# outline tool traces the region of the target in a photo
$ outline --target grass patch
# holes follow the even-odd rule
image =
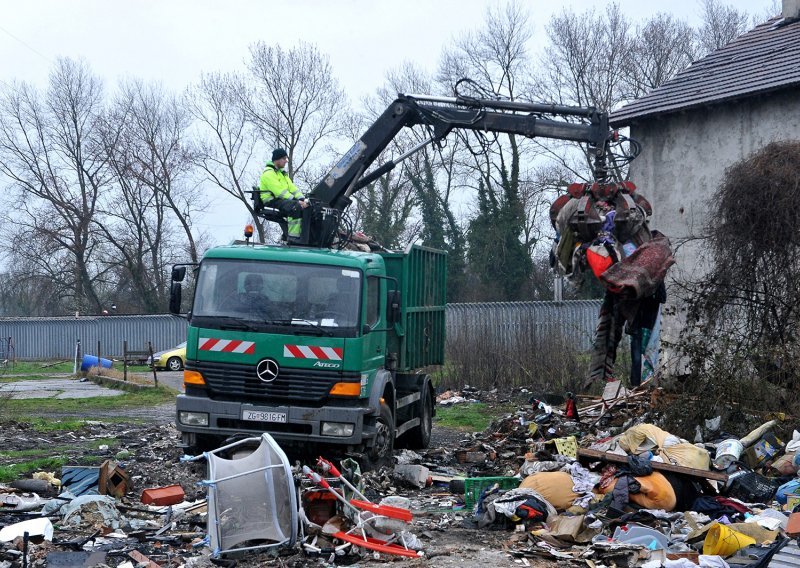
[[[109,446],[109,448],[116,448],[119,444],[119,440],[112,437],[102,438],[90,441],[87,445],[87,447],[94,450],[99,449],[100,446],[105,445]]]
[[[51,471],[60,473],[62,466],[67,465],[100,465],[106,458],[98,456],[85,456],[71,457],[63,455],[55,456],[45,457],[6,466],[0,466],[0,482],[10,482],[22,477],[26,477],[31,474],[40,471]]]
[[[436,407],[435,424],[443,427],[467,431],[484,431],[494,419],[507,414],[517,409],[516,405],[507,404],[499,405],[491,405],[484,403],[467,403],[444,407]]]
[[[8,383],[28,381],[45,380],[53,380],[55,377],[38,374],[30,374],[32,375],[16,376],[0,376],[0,383]]]
[[[57,456],[51,457],[41,458],[7,466],[0,466],[0,482],[9,482],[26,475],[39,471],[60,471],[61,467],[71,461],[65,456]]]
[[[125,393],[118,396],[75,399],[57,399],[53,398],[41,399],[11,399],[3,401],[3,410],[6,415],[22,415],[37,416],[49,413],[79,413],[89,416],[91,411],[96,410],[105,411],[131,407],[154,406],[173,401],[178,393],[174,389],[164,386],[160,386],[149,389]]]
[[[85,425],[85,420],[79,419],[58,419],[54,420],[41,417],[34,417],[27,421],[32,425],[33,429],[39,432],[64,431],[77,431]]]
[[[19,361],[10,364],[6,372],[8,374],[34,374],[69,373],[73,373],[73,361]]]
[[[49,454],[65,452],[73,448],[73,446],[54,446],[56,447],[36,448],[21,450],[0,451],[0,458],[11,459],[38,456],[45,456]]]

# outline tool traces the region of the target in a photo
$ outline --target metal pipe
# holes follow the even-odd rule
[[[485,99],[475,99],[461,96],[455,97],[432,96],[419,94],[398,94],[400,98],[406,97],[421,101],[452,104],[464,106],[529,112],[587,117],[597,112],[596,107],[579,107],[563,105],[517,101]]]

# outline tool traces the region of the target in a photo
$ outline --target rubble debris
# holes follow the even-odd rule
[[[37,518],[8,525],[0,529],[0,542],[11,542],[18,538],[22,538],[26,533],[31,540],[42,539],[48,541],[53,541],[53,526],[51,522],[48,518]]]
[[[426,467],[422,465],[412,464],[398,464],[393,471],[393,478],[401,482],[417,488],[421,489],[429,485],[429,479],[432,484],[430,477],[430,470]]]
[[[109,527],[117,530],[124,521],[117,508],[115,499],[111,496],[86,494],[75,498],[61,506],[59,510],[64,525],[78,527],[90,526],[96,528]]]
[[[459,556],[464,550],[497,552],[518,565],[559,562],[564,565],[625,566],[733,566],[780,554],[800,535],[800,479],[795,468],[782,475],[775,467],[794,467],[800,436],[795,432],[787,445],[773,445],[778,452],[753,468],[747,466],[745,453],[719,470],[720,445],[743,434],[721,430],[716,417],[701,421],[696,446],[664,430],[650,402],[663,394],[654,386],[623,390],[616,384],[614,397],[574,396],[578,416],[567,416],[567,399],[536,392],[518,393],[518,408],[497,419],[484,432],[434,431],[441,438],[426,450],[395,452],[396,464],[361,473],[356,462],[319,459],[312,465],[333,491],[310,482],[298,467],[270,462],[231,460],[230,469],[196,486],[206,475],[205,464],[178,460],[177,433],[122,426],[117,434],[133,457],[124,464],[130,483],[122,496],[76,496],[66,491],[46,503],[45,512],[53,517],[55,542],[30,546],[29,557],[42,565],[52,552],[109,552],[108,565],[209,566],[227,551],[228,535],[238,527],[250,528],[251,516],[268,510],[269,493],[248,478],[265,480],[264,470],[289,472],[272,483],[295,490],[298,547],[286,540],[279,561],[272,562],[273,548],[255,549],[237,562],[241,568],[278,564],[295,567],[313,563],[377,565],[389,558]],[[166,488],[179,478],[186,496],[173,506],[141,502],[130,486]],[[713,530],[746,546],[728,556],[703,554],[705,544],[713,542]],[[20,536],[0,544],[0,568],[6,560],[21,566],[23,544]],[[786,427],[775,424],[754,436],[750,448],[771,437],[789,440]],[[28,519],[25,513],[0,508],[0,528]],[[279,521],[292,509],[288,493],[276,500]],[[23,499],[26,491],[0,488],[0,495]],[[413,484],[394,474],[405,469],[418,474]],[[222,536],[211,542],[214,523],[222,525]],[[251,547],[252,537],[232,546],[235,550]],[[74,509],[69,521],[54,522],[70,508]],[[624,493],[628,500],[615,504],[615,492]],[[111,459],[117,448],[97,452]],[[469,393],[475,398],[503,395]],[[288,521],[283,535],[291,537]],[[543,400],[550,414],[538,406]]]
[[[44,501],[35,493],[21,495],[13,494],[0,493],[0,512],[7,511],[21,512],[30,511],[41,507]]]
[[[105,564],[107,553],[103,551],[72,551],[70,552],[49,552],[46,558],[48,567],[53,568],[87,568]]]

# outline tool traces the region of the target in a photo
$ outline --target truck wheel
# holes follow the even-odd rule
[[[182,360],[178,357],[172,357],[167,360],[166,366],[169,371],[180,371],[183,367]]]
[[[420,425],[410,430],[407,435],[406,446],[412,449],[423,449],[428,447],[430,443],[432,427],[433,405],[429,388],[424,388],[420,402]]]
[[[388,405],[385,403],[381,403],[380,414],[376,422],[376,436],[372,447],[369,452],[370,459],[376,462],[387,459],[391,456],[394,446],[395,429],[394,424],[394,418]]]

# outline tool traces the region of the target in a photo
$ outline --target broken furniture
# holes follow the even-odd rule
[[[294,482],[288,459],[283,451],[269,434],[264,433],[259,437],[247,438],[195,457],[185,458],[185,462],[207,458],[210,478],[201,482],[208,487],[208,534],[210,547],[214,556],[246,550],[260,550],[285,546],[293,546],[297,538],[298,514]],[[248,455],[235,459],[226,459],[217,454],[238,448],[247,449],[256,444],[257,448]],[[250,541],[248,546],[239,546]]]

